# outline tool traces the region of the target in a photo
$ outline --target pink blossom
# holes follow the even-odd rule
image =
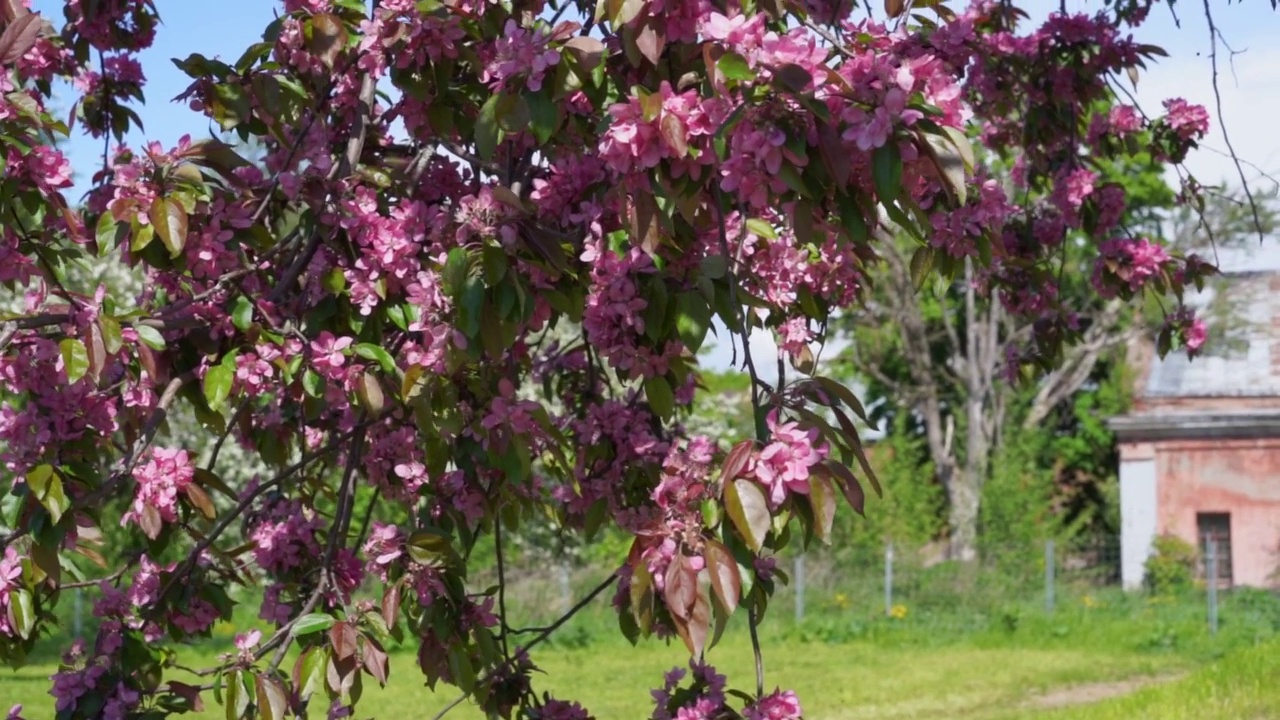
[[[512,86],[511,80],[523,78],[526,89],[533,92],[541,90],[544,77],[548,69],[558,64],[561,55],[555,50],[547,47],[548,35],[545,29],[539,28],[533,31],[520,28],[512,18],[504,26],[502,36],[495,41],[490,58],[481,73],[480,80],[489,83],[490,88],[495,92]]]
[[[1193,141],[1201,138],[1209,132],[1209,116],[1207,111],[1203,106],[1189,103],[1181,98],[1173,98],[1163,101],[1167,113],[1164,119],[1165,123],[1184,141]]]
[[[773,693],[764,697],[744,710],[743,716],[745,720],[801,720],[802,712],[798,698],[793,691],[784,691],[778,690]]]
[[[776,409],[766,418],[771,435],[771,441],[760,453],[754,465],[755,478],[769,490],[770,504],[775,507],[785,500],[788,492],[808,495],[809,489],[809,469],[823,460],[828,451],[826,444],[820,442],[818,429],[801,430],[795,422],[778,424]]]
[[[321,332],[315,341],[310,342],[313,355],[312,361],[316,368],[332,372],[340,369],[345,362],[345,355],[343,351],[350,347],[354,341],[352,337],[345,337],[336,338],[327,330]]]
[[[152,538],[158,536],[159,524],[152,524],[148,519],[148,510],[161,522],[173,523],[177,520],[177,506],[180,493],[184,493],[193,480],[195,468],[185,450],[154,448],[148,453],[145,461],[135,468],[133,475],[137,485],[131,509],[121,518],[123,523],[133,522],[137,524]]]

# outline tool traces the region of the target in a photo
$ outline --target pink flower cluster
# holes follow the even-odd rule
[[[690,660],[690,672],[678,667],[666,673],[663,687],[650,691],[656,706],[650,720],[712,720],[727,710],[725,693],[726,677],[716,672],[715,668],[697,660]],[[692,683],[689,687],[677,692],[681,682],[688,674]]]
[[[592,716],[578,703],[564,701],[556,699],[548,699],[541,707],[537,709],[529,716],[530,720],[593,720]]]
[[[491,90],[495,92],[514,89],[523,81],[524,87],[533,92],[541,90],[546,73],[559,63],[560,55],[558,51],[549,47],[549,33],[543,28],[528,30],[519,26],[515,20],[508,20],[504,26],[502,36],[495,40],[490,56],[480,76],[480,80],[489,84]]]
[[[1115,296],[1117,289],[1129,293],[1138,292],[1153,278],[1164,272],[1171,263],[1171,258],[1162,245],[1147,238],[1115,238],[1100,244],[1099,256],[1095,263],[1093,278],[1093,286],[1104,297]]]
[[[1182,140],[1190,142],[1203,138],[1209,132],[1209,116],[1207,111],[1203,106],[1189,103],[1180,97],[1164,100],[1164,106],[1166,110],[1164,121]]]
[[[801,720],[803,716],[799,700],[794,692],[778,690],[771,694],[766,696],[744,709],[743,716],[744,720]]]
[[[1208,329],[1203,319],[1199,318],[1192,309],[1186,306],[1182,306],[1166,317],[1165,324],[1181,343],[1191,357],[1199,354],[1208,336]]]
[[[118,400],[111,393],[98,391],[87,378],[67,384],[64,363],[57,342],[33,336],[15,343],[15,351],[0,356],[0,388],[10,397],[0,407],[0,458],[14,475],[24,475],[57,447],[64,462],[83,453],[91,453],[96,445],[112,435],[117,429]]]
[[[815,428],[803,431],[796,422],[779,423],[776,409],[769,414],[767,423],[771,436],[770,442],[759,452],[751,466],[754,478],[767,489],[770,503],[775,509],[787,499],[788,493],[807,495],[809,490],[810,469],[821,462],[829,452],[829,447],[820,440],[819,431]]]
[[[10,618],[13,614],[9,611],[11,594],[22,587],[22,559],[13,546],[9,546],[5,548],[3,556],[0,560],[0,636],[16,637],[18,633],[16,628],[10,626]]]
[[[134,469],[133,477],[137,485],[133,502],[130,509],[122,518],[122,523],[136,523],[154,538],[153,529],[158,530],[158,526],[151,525],[143,515],[154,513],[160,521],[170,523],[178,520],[177,512],[179,497],[193,481],[195,468],[186,450],[152,448],[144,462]]]
[[[247,536],[254,543],[253,554],[258,566],[271,575],[282,576],[295,569],[303,568],[308,562],[321,555],[322,549],[317,536],[325,531],[325,526],[320,517],[308,511],[296,500],[279,499],[269,504]]]

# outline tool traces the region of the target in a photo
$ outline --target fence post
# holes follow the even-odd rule
[[[893,574],[894,548],[891,542],[886,545],[885,554],[884,577],[884,589],[885,611],[886,616],[892,616],[893,598]]]
[[[795,596],[795,620],[798,625],[803,621],[805,613],[805,584],[806,576],[805,555],[802,553],[797,555],[794,562]]]
[[[1055,544],[1054,540],[1048,539],[1045,545],[1045,598],[1046,612],[1050,614],[1054,612],[1055,606]]]
[[[1218,627],[1217,578],[1218,580],[1216,546],[1211,535],[1206,535],[1206,550],[1207,566],[1206,579],[1208,599],[1208,617],[1210,634],[1216,635]]]
[[[567,563],[558,563],[558,571],[562,611],[566,612],[573,606],[574,601],[571,584],[570,572]]]

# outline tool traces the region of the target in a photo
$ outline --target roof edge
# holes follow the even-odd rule
[[[1227,439],[1280,438],[1280,412],[1243,412],[1212,414],[1145,414],[1116,416],[1106,423],[1116,434],[1119,441],[1143,441],[1173,439]]]

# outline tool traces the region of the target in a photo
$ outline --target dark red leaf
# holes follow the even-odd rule
[[[138,515],[137,519],[139,526],[147,537],[153,540],[157,538],[161,530],[162,525],[162,521],[157,509],[151,505],[146,505]]]
[[[563,47],[574,56],[582,70],[590,71],[600,64],[606,51],[605,45],[598,39],[584,36],[580,36],[568,40]]]
[[[676,621],[676,627],[677,631],[691,653],[695,657],[700,657],[705,649],[711,623],[711,609],[705,594],[698,593],[692,606],[687,620]]]
[[[758,486],[750,480],[740,479],[727,484],[725,488],[725,507],[730,519],[751,550],[757,553],[761,548],[771,525],[771,518],[765,496]]]
[[[389,663],[388,654],[379,647],[370,642],[365,649],[363,660],[363,665],[367,672],[379,682],[380,686],[385,686],[389,676]]]
[[[169,681],[167,684],[169,692],[187,701],[193,711],[200,712],[204,710],[204,707],[201,696],[201,691],[198,687],[175,681]]]
[[[864,473],[872,484],[878,497],[883,495],[882,491],[874,471],[867,458],[858,433],[851,421],[839,407],[833,407],[832,409],[842,429],[847,445],[852,451]]]
[[[711,586],[722,606],[730,613],[735,610],[740,600],[741,588],[741,574],[736,560],[724,545],[714,540],[708,540],[705,546],[704,555],[707,570],[710,576]]]
[[[334,651],[335,658],[339,660],[345,660],[355,655],[357,647],[358,634],[354,626],[350,623],[345,621],[334,624],[329,631],[330,641]]]
[[[186,486],[185,491],[187,497],[193,506],[203,514],[206,518],[211,520],[216,517],[216,511],[210,497],[198,484],[191,483]]]
[[[330,688],[337,694],[346,694],[354,684],[359,668],[355,655],[354,655],[341,659],[335,657],[330,659],[326,671],[326,678]]]
[[[813,81],[812,75],[802,67],[793,63],[788,63],[773,69],[774,77],[778,84],[790,92],[797,93],[806,89]]]
[[[667,144],[682,158],[688,154],[687,130],[684,124],[678,116],[672,113],[665,113],[660,122],[660,131]]]
[[[808,499],[813,510],[815,525],[814,530],[818,537],[826,543],[830,543],[830,536],[833,524],[836,507],[835,489],[830,479],[823,474],[813,473],[810,477],[810,483]]]
[[[858,514],[865,516],[865,494],[860,484],[849,468],[832,459],[828,458],[819,466],[826,470],[840,488],[849,503]]]
[[[387,587],[384,593],[381,603],[381,610],[384,621],[388,627],[393,627],[398,620],[401,598],[401,583],[399,582]]]
[[[655,66],[659,63],[666,44],[665,35],[655,26],[655,22],[651,20],[642,27],[636,37],[636,46],[648,61]]]
[[[847,153],[844,150],[839,130],[829,123],[819,121],[818,125],[820,154],[825,167],[832,177],[837,188],[843,188],[848,186],[851,174],[851,169]]]
[[[348,35],[346,28],[338,17],[328,13],[321,13],[313,16],[311,20],[312,33],[309,45],[309,49],[327,65],[332,67],[345,47]]]
[[[755,448],[755,441],[747,439],[738,443],[729,451],[723,466],[721,476],[721,482],[726,483],[738,478],[746,467]]]
[[[255,679],[258,715],[265,720],[284,720],[288,707],[288,696],[284,689],[278,681],[265,675],[258,675]]]
[[[0,66],[8,66],[13,64],[34,46],[40,35],[50,26],[39,14],[29,13],[18,17],[5,27],[3,33],[0,33]]]
[[[698,592],[697,572],[690,566],[689,559],[682,554],[677,554],[667,568],[664,587],[664,600],[673,616],[683,619],[688,619]]]

